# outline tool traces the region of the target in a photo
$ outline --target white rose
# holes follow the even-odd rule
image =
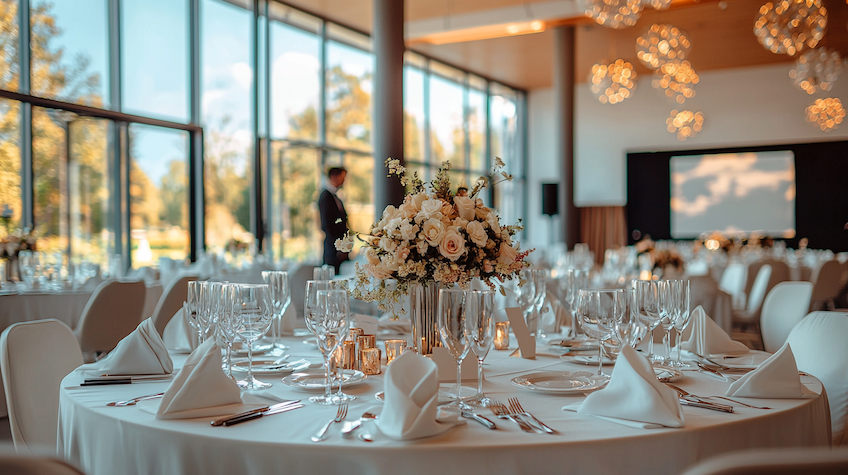
[[[391,235],[395,235],[399,228],[399,227],[408,222],[405,218],[399,217],[391,220],[385,225],[384,229],[387,234]]]
[[[395,260],[399,263],[405,262],[409,255],[410,251],[408,244],[405,243],[399,246],[398,246],[394,254]]]
[[[335,241],[335,247],[338,251],[342,252],[347,253],[351,252],[353,247],[353,241],[350,235],[345,235],[344,237],[340,238]]]
[[[441,211],[443,202],[439,199],[428,199],[422,203],[420,210],[416,216],[416,221],[420,222],[428,220],[435,217],[441,218]]]
[[[421,210],[422,205],[424,201],[428,200],[430,197],[426,193],[422,192],[418,193],[412,197],[411,201],[415,208],[416,212]]]
[[[474,219],[475,215],[475,201],[469,197],[459,196],[455,196],[453,199],[455,205],[458,212],[459,216],[466,220],[470,221]]]
[[[419,230],[419,226],[413,224],[409,222],[406,222],[398,228],[400,233],[403,240],[410,241],[414,239]]]
[[[470,240],[478,246],[483,247],[487,244],[488,239],[488,235],[483,226],[480,222],[476,221],[472,221],[467,224],[466,229]]]
[[[497,215],[494,213],[489,213],[486,217],[485,219],[490,228],[497,231],[500,229],[500,226]]]
[[[382,255],[381,260],[380,267],[385,270],[391,272],[397,271],[399,268],[399,264],[393,254]]]
[[[505,243],[501,243],[499,250],[499,254],[497,258],[497,262],[503,264],[510,265],[514,263],[517,256],[517,251],[513,248]]]
[[[392,239],[387,236],[383,236],[380,240],[379,244],[381,248],[389,252],[393,252],[397,249],[398,243]]]
[[[451,218],[456,215],[455,207],[451,204],[444,201],[441,209],[441,213],[446,217]]]
[[[400,209],[403,213],[406,219],[411,219],[417,214],[418,210],[416,206],[410,201],[408,201],[401,205]]]
[[[392,273],[386,270],[379,265],[369,265],[367,268],[373,277],[381,280],[388,279],[392,277]]]
[[[475,204],[476,202],[476,207],[481,208],[479,207],[484,207],[484,203],[482,199],[481,198],[477,198]]]
[[[368,247],[365,252],[365,255],[368,262],[372,266],[380,264],[380,259],[375,249]]]
[[[441,221],[437,219],[430,219],[423,223],[421,233],[423,238],[432,246],[438,246],[442,240],[446,231],[445,227]]]
[[[439,250],[442,256],[452,261],[458,260],[463,254],[465,250],[465,241],[461,234],[456,229],[450,229],[445,234],[439,246]]]

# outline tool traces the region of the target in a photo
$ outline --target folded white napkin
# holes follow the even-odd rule
[[[156,413],[157,419],[178,419],[214,416],[237,412],[234,408],[242,405],[239,387],[223,373],[221,352],[214,339],[209,339],[198,347],[189,357],[165,393]]]
[[[198,342],[197,332],[192,328],[182,307],[171,319],[164,329],[162,337],[167,349],[179,353],[190,353],[198,347]]]
[[[155,327],[150,317],[138,325],[135,330],[119,342],[117,346],[102,360],[80,367],[81,370],[93,370],[103,375],[142,375],[171,374],[174,368],[166,346]]]
[[[731,384],[726,394],[728,396],[762,398],[802,398],[804,394],[794,355],[789,344],[787,342],[780,350],[759,365],[757,369],[746,374]]]
[[[691,322],[692,330],[689,339],[681,344],[681,348],[701,356],[720,354],[738,354],[747,353],[749,350],[743,343],[732,340],[728,334],[706,314],[702,307],[699,304],[692,312],[692,318]]]
[[[437,421],[438,391],[437,369],[436,364],[426,358],[411,352],[405,352],[392,363],[386,370],[384,392],[385,396],[383,410],[376,424],[382,433],[393,439],[402,440],[409,440],[438,435],[448,430],[459,422],[457,413],[445,413],[442,422]]]
[[[658,381],[649,362],[628,345],[621,352],[614,367],[610,381],[605,388],[591,394],[586,399],[576,410],[577,413],[592,415],[633,427],[650,428],[670,427],[679,428],[684,426],[684,415],[676,392]],[[575,410],[570,407],[564,407],[563,410]]]

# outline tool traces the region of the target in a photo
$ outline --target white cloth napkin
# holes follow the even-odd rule
[[[162,337],[168,350],[180,353],[190,353],[198,347],[198,342],[197,332],[192,328],[182,307],[171,319],[164,329]]]
[[[628,345],[621,352],[614,367],[610,381],[605,388],[591,394],[576,409],[576,413],[591,415],[633,427],[646,428],[659,428],[664,427],[679,428],[684,426],[684,415],[676,392],[658,381],[649,362]],[[565,406],[563,410],[575,410],[575,407]]]
[[[450,429],[459,422],[457,413],[444,413],[443,422],[437,421],[438,397],[437,365],[428,359],[411,352],[405,352],[392,363],[386,371],[384,391],[385,397],[383,410],[376,424],[382,433],[395,440],[409,440],[438,435]]]
[[[732,340],[728,334],[706,314],[703,308],[699,305],[693,311],[691,324],[692,330],[689,339],[681,344],[681,348],[701,356],[721,354],[740,354],[747,353],[749,350],[743,343]]]
[[[198,347],[189,357],[165,393],[156,413],[157,419],[178,419],[214,416],[238,412],[233,408],[243,405],[237,384],[223,373],[221,352],[214,339],[209,339]]]
[[[150,317],[138,325],[135,330],[119,342],[117,346],[102,360],[80,367],[81,370],[89,371],[94,370],[103,375],[144,375],[171,374],[174,368],[166,346],[155,327]]]
[[[789,344],[787,342],[780,350],[759,365],[757,369],[746,374],[731,384],[726,394],[728,396],[760,398],[803,398],[804,394],[794,355]]]

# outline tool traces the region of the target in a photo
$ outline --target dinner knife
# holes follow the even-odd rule
[[[211,422],[211,426],[220,426],[225,424],[230,421],[262,412],[277,409],[298,403],[301,401],[299,400],[289,400],[270,406],[262,406],[257,408],[226,416],[215,419]]]
[[[489,429],[493,430],[497,428],[496,424],[490,420],[478,414],[471,412],[465,411],[461,411],[461,417],[471,419],[485,426]]]
[[[268,410],[251,414],[238,418],[226,421],[222,424],[225,426],[230,426],[265,416],[268,416],[285,412],[305,407],[303,404],[298,403],[296,404],[287,404],[282,406],[278,405],[271,406]]]
[[[698,407],[722,412],[732,413],[734,412],[733,407],[721,404],[702,402],[686,399],[681,398],[679,401],[681,405],[685,405],[694,407]]]
[[[108,385],[118,384],[130,384],[133,382],[132,379],[87,379],[79,385],[82,386]]]

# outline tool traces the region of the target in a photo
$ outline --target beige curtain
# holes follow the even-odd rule
[[[581,208],[581,242],[588,244],[590,250],[594,252],[596,262],[602,265],[606,249],[627,245],[627,241],[625,211],[624,207],[608,206],[606,207],[587,207]]]

